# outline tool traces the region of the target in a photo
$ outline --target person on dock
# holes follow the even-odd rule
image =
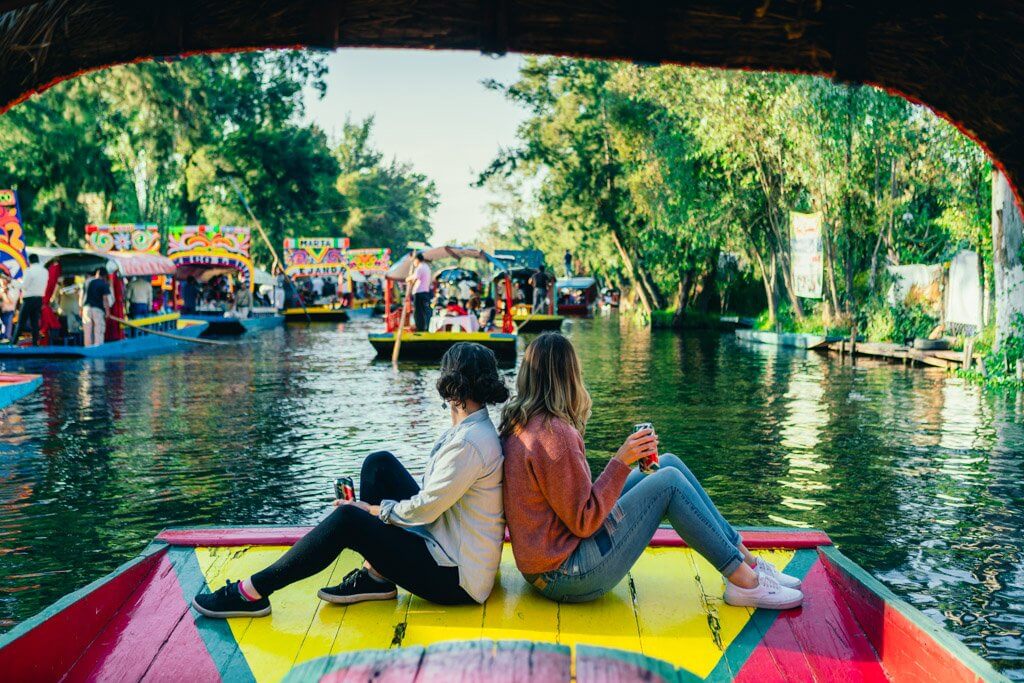
[[[665,517],[688,546],[700,553],[726,578],[725,602],[731,605],[785,610],[802,604],[799,579],[780,573],[774,566],[753,556],[743,544],[740,535],[722,516],[690,470],[679,458],[670,454],[660,455],[660,468],[647,475],[632,465],[658,452],[658,438],[650,428],[630,434],[596,481],[592,481],[581,435],[591,414],[591,399],[583,383],[579,360],[569,340],[557,333],[545,333],[533,341],[526,350],[517,378],[517,396],[505,406],[500,428],[505,456],[504,500],[516,502],[507,508],[509,534],[516,564],[526,580],[548,599],[569,602],[591,601],[610,591],[624,578],[650,542]]]
[[[431,270],[422,252],[417,252],[414,257],[412,263],[413,268],[406,280],[408,287],[407,292],[411,292],[413,299],[415,327],[417,331],[428,331],[431,315],[431,308],[430,303],[432,275]]]
[[[547,307],[548,291],[552,278],[546,271],[546,266],[542,263],[536,272],[529,278],[529,283],[533,288],[533,293],[532,312],[535,314],[542,314],[547,312]]]
[[[453,345],[444,355],[436,390],[450,408],[452,426],[434,443],[420,486],[393,454],[381,451],[369,455],[361,466],[359,500],[335,501],[336,509],[269,567],[240,582],[229,581],[215,592],[197,595],[192,602],[196,610],[207,617],[265,616],[271,613],[270,595],[284,587],[323,571],[346,549],[356,550],[365,560],[364,566],[349,573],[340,584],[319,590],[320,600],[340,604],[397,598],[396,584],[427,600],[445,605],[483,603],[491,592],[499,566],[505,527],[501,495],[502,453],[497,433],[485,406],[505,402],[510,394],[499,374],[493,352],[478,344],[464,342]]]
[[[81,303],[83,322],[83,345],[87,347],[99,345],[105,341],[106,329],[106,317],[110,307],[113,303],[113,298],[104,267],[100,267],[95,270],[92,277],[85,285],[81,294]]]
[[[21,294],[22,298],[18,316],[18,321],[11,342],[16,343],[21,334],[26,328],[30,331],[32,338],[32,346],[38,346],[41,332],[41,321],[43,302],[49,277],[48,271],[40,262],[37,254],[31,253],[28,257],[29,266],[22,279],[21,288]]]
[[[129,282],[126,293],[129,304],[129,317],[133,319],[141,318],[149,316],[152,310],[153,296],[153,288],[149,277],[136,277]]]

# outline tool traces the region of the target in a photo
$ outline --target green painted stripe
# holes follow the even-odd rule
[[[191,601],[196,593],[210,590],[193,548],[175,547],[169,551],[173,567],[183,591],[183,595],[189,611],[184,618],[191,618],[211,658],[219,672],[223,681],[235,681],[247,683],[254,683],[255,678],[247,661],[240,649],[227,620],[206,618],[191,609]]]
[[[966,666],[982,680],[1000,683],[1009,683],[1010,679],[1001,674],[979,655],[968,647],[950,632],[899,597],[856,563],[834,547],[822,547],[820,551],[828,561],[855,581],[880,598],[890,607],[896,610]]]
[[[6,634],[0,635],[0,648],[4,647],[26,634],[79,601],[88,598],[90,594],[112,581],[126,571],[147,560],[155,554],[167,548],[167,543],[153,542],[138,556],[126,562],[110,573],[63,597],[36,615],[27,619],[16,626]],[[143,573],[138,582],[126,589],[124,597],[128,598],[147,576]]]
[[[710,681],[731,681],[746,663],[754,651],[762,643],[763,636],[774,623],[780,612],[776,610],[757,609],[735,638],[726,649],[718,663],[705,680]],[[796,551],[784,570],[788,574],[802,580],[818,560],[818,552],[813,549],[802,549]]]

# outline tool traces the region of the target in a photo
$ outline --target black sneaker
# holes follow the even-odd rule
[[[323,588],[318,591],[318,597],[325,601],[337,604],[351,604],[364,601],[395,599],[397,595],[397,589],[395,584],[389,581],[382,582],[373,578],[367,569],[359,568],[346,575],[341,583],[336,586]]]
[[[271,614],[271,606],[268,598],[264,597],[254,601],[250,601],[243,598],[239,591],[239,582],[233,582],[229,580],[223,587],[212,593],[206,593],[195,596],[191,605],[201,614],[210,618],[253,617],[262,617]]]

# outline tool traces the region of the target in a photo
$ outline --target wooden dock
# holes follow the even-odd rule
[[[872,342],[864,342],[858,341],[853,347],[853,356],[858,357],[868,357],[887,360],[911,365],[918,364],[948,369],[955,369],[964,366],[964,352],[949,350],[918,350],[906,345],[892,343]],[[828,344],[829,352],[845,356],[851,353],[851,345],[849,341],[844,340]]]

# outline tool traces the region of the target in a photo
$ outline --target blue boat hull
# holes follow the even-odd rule
[[[160,352],[174,349],[189,342],[151,334],[143,334],[136,337],[90,347],[74,346],[48,346],[28,347],[0,346],[0,358],[113,358],[139,354]],[[198,338],[206,329],[206,325],[196,324],[176,330],[175,335],[188,338]]]
[[[203,321],[209,325],[204,332],[203,336],[238,336],[250,332],[281,326],[285,320],[283,315],[273,315],[247,318],[243,319],[216,315],[190,314],[181,317],[186,320]]]
[[[0,384],[0,409],[4,408],[16,401],[30,394],[34,391],[42,384],[42,377],[36,377],[28,381],[15,384]]]

